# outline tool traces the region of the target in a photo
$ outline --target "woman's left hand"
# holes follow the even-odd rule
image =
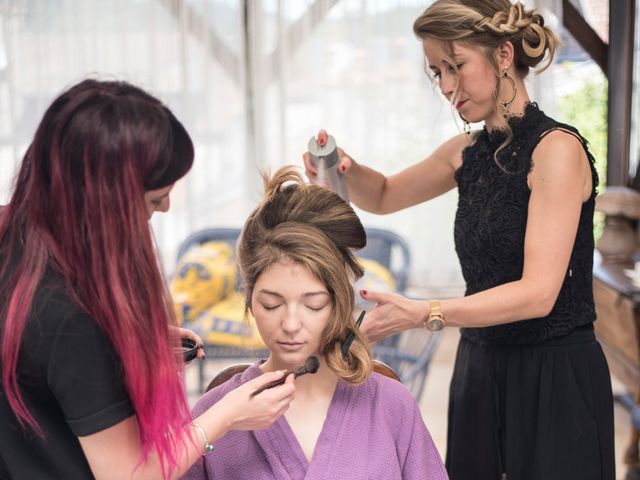
[[[201,360],[205,359],[205,354],[203,348],[203,341],[200,336],[191,330],[180,327],[173,327],[177,329],[179,337],[182,338],[186,337],[194,341],[198,345],[197,358]]]
[[[360,294],[365,300],[375,302],[375,307],[367,313],[360,328],[370,342],[375,342],[392,335],[409,329],[418,327],[422,325],[422,320],[429,312],[428,303],[421,301],[408,299],[398,294],[385,292],[375,292],[360,290]]]

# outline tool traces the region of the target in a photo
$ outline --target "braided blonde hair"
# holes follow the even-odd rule
[[[363,275],[363,270],[351,250],[362,248],[366,243],[366,233],[359,219],[350,205],[342,200],[337,194],[319,186],[306,184],[299,173],[291,167],[282,167],[271,178],[263,175],[265,190],[263,201],[251,215],[245,224],[237,246],[238,258],[246,296],[246,308],[250,309],[253,290],[260,275],[271,266],[280,262],[292,262],[307,267],[327,288],[333,303],[333,312],[320,341],[323,356],[328,366],[338,377],[351,384],[360,384],[369,378],[372,366],[370,346],[364,336],[356,326],[353,317],[354,301],[353,280]],[[342,358],[341,346],[353,329],[356,337],[350,348],[346,359]]]
[[[520,1],[513,4],[508,0],[436,0],[414,21],[413,31],[420,40],[433,39],[442,42],[450,65],[457,74],[456,63],[453,59],[453,42],[458,42],[466,46],[482,49],[496,76],[495,112],[500,112],[499,102],[500,86],[500,69],[494,50],[508,40],[514,46],[514,68],[521,78],[527,77],[531,69],[539,66],[537,74],[546,69],[552,62],[559,44],[557,37],[544,23],[543,17],[535,10],[527,10]],[[502,168],[498,159],[499,153],[510,144],[513,134],[509,124],[505,122],[507,138],[494,154],[494,160]],[[459,82],[450,100],[455,103],[462,87]]]
[[[446,42],[459,41],[467,45],[485,48],[488,54],[507,40],[514,45],[514,61],[516,70],[521,77],[526,77],[531,68],[538,66],[546,57],[546,61],[539,71],[546,69],[552,61],[558,46],[558,38],[544,23],[543,17],[535,10],[527,10],[520,1],[513,4],[508,0],[437,0],[414,21],[413,31],[420,39],[431,38]],[[492,54],[488,56],[496,68],[496,75],[500,74]]]

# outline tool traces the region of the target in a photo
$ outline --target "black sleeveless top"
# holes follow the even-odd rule
[[[509,124],[513,132],[513,140],[499,153],[497,165],[493,155],[507,137],[505,131],[495,130],[489,132],[485,129],[476,135],[475,142],[462,152],[462,164],[455,174],[459,191],[458,207],[455,220],[455,244],[466,286],[466,296],[522,278],[524,259],[524,243],[530,194],[526,178],[532,167],[532,152],[542,137],[551,130],[560,129],[572,132],[581,140],[589,159],[593,181],[592,195],[582,205],[577,233],[566,274],[555,305],[548,316],[483,328],[462,328],[462,337],[481,344],[531,344],[568,334],[575,328],[595,321],[592,279],[594,241],[593,236],[593,215],[598,178],[594,166],[594,159],[587,149],[587,143],[573,127],[559,123],[545,115],[534,102],[526,106],[524,116],[509,118]]]

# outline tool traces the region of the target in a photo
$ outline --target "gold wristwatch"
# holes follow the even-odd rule
[[[426,329],[429,331],[433,332],[442,330],[445,327],[446,323],[443,316],[441,308],[441,302],[438,300],[429,300],[430,308],[430,312],[423,322]]]

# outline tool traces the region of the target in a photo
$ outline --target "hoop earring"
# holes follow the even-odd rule
[[[468,135],[472,134],[471,133],[471,129],[469,121],[464,118],[460,112],[458,112],[460,118],[463,122],[464,127],[463,128],[464,133]]]
[[[494,98],[505,111],[504,116],[506,117],[509,113],[509,108],[514,101],[518,91],[515,80],[512,76],[510,76],[506,67],[503,70],[502,74],[499,78],[498,83],[494,90]],[[509,82],[513,92],[511,96],[508,100],[504,101],[498,98],[498,89],[499,85],[502,80],[506,80]]]

